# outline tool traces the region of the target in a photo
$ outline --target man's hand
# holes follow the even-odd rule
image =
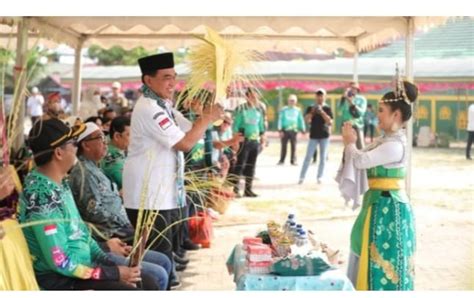
[[[122,241],[118,238],[112,238],[107,241],[107,246],[110,248],[111,252],[124,257],[128,257],[132,249],[132,247],[128,245],[124,242]]]
[[[140,268],[137,266],[135,267],[119,266],[118,267],[120,275],[120,281],[122,281],[125,283],[134,287],[136,287],[136,283],[141,281],[140,273],[141,275]]]
[[[244,136],[240,133],[239,133],[235,135],[234,135],[232,139],[231,139],[232,141],[232,145],[230,146],[234,145],[237,145],[245,140]]]
[[[263,133],[260,137],[260,144],[262,148],[262,150],[265,146],[266,142],[267,142],[266,137]]]
[[[213,104],[212,106],[208,106],[203,109],[203,112],[202,117],[206,119],[210,122],[214,122],[218,120],[223,118],[224,114],[224,112],[223,108],[220,104],[216,103],[218,104]]]
[[[282,138],[284,137],[284,135],[283,131],[279,131],[279,137]]]
[[[4,199],[6,197],[12,193],[15,187],[10,171],[8,167],[1,167],[0,170],[0,200]]]

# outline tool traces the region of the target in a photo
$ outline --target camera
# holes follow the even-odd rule
[[[355,95],[352,91],[351,89],[349,92],[348,90],[347,96],[349,97],[353,97]]]

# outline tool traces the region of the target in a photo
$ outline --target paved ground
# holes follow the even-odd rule
[[[318,237],[335,248],[342,250],[344,257],[348,253],[350,229],[358,211],[354,212],[344,207],[333,178],[328,178],[323,185],[317,185],[314,178],[316,166],[310,167],[305,184],[299,187],[296,183],[300,167],[287,166],[275,166],[277,160],[275,156],[278,148],[275,143],[267,152],[259,157],[257,176],[256,191],[262,195],[257,199],[244,198],[233,202],[227,213],[219,218],[214,224],[215,237],[211,248],[188,253],[191,260],[187,270],[182,273],[183,290],[234,290],[233,276],[227,273],[225,262],[234,245],[240,242],[243,236],[251,236],[265,228],[266,221],[271,219],[283,222],[289,210],[295,211],[300,221],[307,227],[315,231]],[[432,200],[466,200],[459,209],[447,204],[432,204],[423,200],[412,200],[415,210],[417,233],[416,290],[474,290],[474,250],[473,207],[474,191],[472,177],[474,163],[458,168],[454,167],[455,172],[449,173],[443,172],[440,176],[446,175],[452,179],[452,183],[460,183],[471,190],[466,197],[466,192],[446,198],[438,198],[435,191]],[[328,177],[333,177],[337,169],[341,146],[335,143],[331,151],[328,166]],[[439,187],[437,178],[428,177],[427,187],[425,179],[419,183],[423,187],[434,188]],[[299,144],[299,157],[303,158],[304,144]],[[419,176],[429,169],[421,167]],[[419,182],[415,179],[414,188]],[[471,182],[462,184],[462,180]],[[465,176],[469,173],[471,178]],[[341,269],[345,270],[344,264]]]

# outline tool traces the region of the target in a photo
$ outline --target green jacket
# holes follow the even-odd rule
[[[296,107],[284,106],[279,113],[278,122],[278,131],[296,131],[305,132],[305,125],[303,116],[300,109]]]
[[[119,149],[111,143],[109,143],[107,153],[105,157],[100,161],[100,167],[105,174],[110,180],[116,184],[119,190],[123,189],[122,188],[122,177],[123,169],[126,157],[124,151]]]
[[[350,110],[351,107],[346,98],[341,106],[341,103],[339,106],[341,113],[342,124],[345,122],[350,121],[351,123],[359,128],[363,128],[364,124],[364,115],[366,111],[367,107],[367,101],[364,97],[360,95],[356,95],[353,100],[354,107],[357,112],[357,117],[354,117]]]
[[[264,116],[264,111],[259,107],[252,107],[245,103],[238,106],[234,112],[234,116],[233,131],[235,133],[243,132],[245,138],[251,140],[259,140],[260,136],[265,133]]]
[[[91,235],[88,228],[82,220],[74,202],[70,188],[66,181],[59,185],[34,169],[25,179],[25,188],[20,197],[20,206],[19,219],[22,224],[34,223],[23,229],[31,255],[34,256],[33,265],[36,274],[55,273],[70,277],[82,279],[119,280],[119,274],[118,267],[112,262],[108,258]]]

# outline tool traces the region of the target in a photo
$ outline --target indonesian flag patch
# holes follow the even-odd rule
[[[158,122],[159,125],[162,130],[165,130],[171,126],[171,122],[169,118],[165,117],[165,118]]]
[[[48,225],[44,226],[44,231],[45,235],[49,236],[52,235],[56,234],[57,233],[57,229],[56,224],[50,224],[52,225]]]

